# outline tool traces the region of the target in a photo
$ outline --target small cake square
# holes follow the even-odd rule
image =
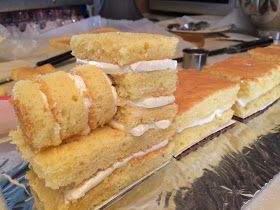
[[[178,72],[179,80],[175,94],[176,98],[176,102],[179,110],[175,119],[176,134],[174,138],[175,144],[175,148],[174,155],[177,155],[211,134],[227,126],[231,123],[231,119],[233,115],[233,112],[231,108],[235,102],[239,87],[238,83],[219,78],[208,73],[195,71],[196,70],[182,70]]]

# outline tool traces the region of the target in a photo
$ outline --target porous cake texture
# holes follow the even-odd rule
[[[179,108],[175,120],[176,134],[174,138],[175,144],[176,144],[174,154],[176,155],[211,134],[216,130],[230,121],[233,114],[231,108],[235,102],[239,88],[239,84],[236,82],[232,82],[228,80],[222,79],[205,72],[198,72],[194,70],[182,70],[178,72],[179,80],[175,94],[177,103]]]
[[[268,94],[268,92],[277,87],[280,83],[280,67],[278,63],[257,59],[253,57],[249,56],[235,56],[214,64],[205,68],[206,71],[217,76],[231,80],[236,81],[240,83],[240,89],[237,100],[233,109],[235,110],[235,115],[239,117],[244,118],[258,111],[263,108],[263,103],[258,102],[258,100],[261,100],[261,96]],[[266,96],[267,104],[272,103],[275,97],[269,99]],[[278,99],[280,96],[280,94],[278,94]]]
[[[54,190],[48,187],[46,187],[43,180],[39,179],[33,171],[29,172],[27,178],[32,189],[32,191],[35,196],[35,205],[38,209],[51,210],[55,209],[62,210],[92,209],[98,208],[101,204],[107,201],[108,199],[122,191],[130,185],[136,181],[144,177],[169,160],[171,156],[171,152],[173,147],[172,142],[163,148],[148,154],[142,157],[132,159],[127,165],[123,167],[116,170],[101,183],[92,189],[88,192],[82,197],[76,200],[72,201],[68,201],[64,198],[68,188],[63,188],[58,190]]]
[[[250,55],[258,59],[260,59],[268,61],[276,62],[280,63],[280,47],[277,45],[270,45],[270,46],[262,48],[256,48],[249,51],[248,51]]]
[[[165,69],[167,70],[151,71],[147,72],[127,73],[116,75],[112,75],[113,80],[117,90],[119,97],[129,100],[138,101],[144,98],[164,96],[173,95],[176,88],[177,76],[177,71],[171,70]]]
[[[72,54],[76,57],[81,59],[98,61],[106,63],[116,64],[121,66],[133,63],[144,60],[159,60],[169,58],[173,58],[176,50],[178,39],[174,37],[169,37],[156,34],[135,33],[121,32],[107,32],[109,33],[95,34],[85,34],[72,36],[70,44],[72,50]]]
[[[65,143],[55,147],[51,147],[37,153],[26,143],[22,131],[19,129],[11,133],[12,140],[15,143],[22,153],[24,158],[29,161],[36,175],[45,181],[46,186],[54,189],[58,189],[70,185],[77,185],[91,177],[99,171],[107,168],[111,166],[116,162],[129,156],[137,152],[147,150],[155,145],[159,144],[166,139],[171,137],[174,132],[165,133],[164,139],[155,138],[137,139],[125,132],[107,127],[97,128],[88,135],[84,136],[79,136],[68,139]]]
[[[116,92],[110,80],[102,70],[92,66],[80,66],[76,68],[72,74],[60,71],[41,76],[35,81],[20,81],[14,85],[12,103],[14,106],[20,122],[20,126],[26,138],[27,143],[34,148],[39,150],[51,146],[59,145],[63,140],[75,135],[84,135],[88,134],[90,130],[103,125],[111,120],[116,112],[117,102]]]
[[[97,207],[139,180],[148,175],[171,159],[174,144],[172,140],[176,128],[173,123],[178,108],[175,102],[174,92],[176,88],[177,76],[177,61],[171,60],[174,56],[178,42],[176,38],[150,34],[112,32],[96,34],[85,34],[73,36],[71,40],[72,53],[83,63],[88,65],[77,65],[70,73],[58,72],[39,77],[36,81],[30,82],[34,91],[27,94],[18,84],[14,90],[14,105],[20,112],[19,116],[23,122],[20,128],[10,133],[11,138],[22,153],[23,157],[30,162],[31,170],[28,175],[29,182],[35,198],[35,208],[47,210],[60,209],[92,209]],[[31,110],[32,103],[28,102],[32,97],[33,92],[38,101],[35,110]],[[37,139],[28,129],[29,117],[34,127],[36,136],[43,136]],[[43,115],[44,121],[36,127],[35,115]],[[43,130],[41,124],[49,124]],[[27,117],[23,118],[22,109]]]
[[[30,147],[25,143],[23,134],[20,129],[11,133],[13,141],[21,151],[25,159],[29,161],[32,169],[28,177],[31,187],[39,206],[45,209],[91,209],[101,204],[112,196],[118,193],[139,179],[148,174],[166,162],[171,158],[172,143],[167,139],[162,139],[156,143],[149,141],[141,141],[132,139],[132,136],[118,130],[106,127],[96,129],[87,136],[82,136],[68,139],[67,142],[56,147],[49,148],[39,153],[34,153]]]
[[[113,87],[110,78],[100,69],[90,65],[80,65],[73,69],[73,73],[80,76],[83,80],[88,90],[88,94],[92,101],[89,111],[89,125],[91,129],[95,129],[99,126],[102,126],[109,122],[117,111],[117,102],[118,98],[115,87]]]

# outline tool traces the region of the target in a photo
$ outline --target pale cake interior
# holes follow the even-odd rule
[[[154,152],[150,153],[143,157],[135,159],[129,162],[129,164],[124,167],[118,169],[97,186],[89,191],[85,196],[78,200],[78,202],[72,202],[66,203],[64,199],[64,193],[63,189],[59,190],[53,190],[49,188],[44,186],[44,182],[37,177],[33,171],[29,172],[28,177],[29,182],[35,195],[36,201],[35,200],[36,206],[40,207],[44,206],[44,210],[51,210],[55,209],[64,210],[89,209],[93,209],[98,206],[109,198],[118,193],[134,182],[148,174],[155,169],[167,161],[171,158],[171,152],[173,149],[173,144],[169,142],[168,146]]]
[[[14,107],[20,123],[23,130],[26,138],[26,142],[33,147],[37,149],[53,145],[57,145],[61,143],[61,139],[59,133],[57,134],[54,132],[57,125],[54,117],[51,111],[45,101],[40,90],[40,85],[27,80],[23,80],[16,83],[13,89],[13,94],[12,103]]]
[[[140,100],[144,98],[152,97],[165,96],[172,95],[176,88],[177,76],[177,70],[170,70],[166,69],[168,70],[163,70],[147,72],[129,73],[118,75],[111,75],[117,90],[119,97],[135,101]]]
[[[245,118],[255,113],[256,112],[266,108],[267,106],[271,104],[275,101],[280,98],[280,85],[278,85],[270,90],[266,93],[257,98],[249,103],[244,107],[240,106],[241,105],[235,104],[233,107],[234,112],[235,110],[235,115],[241,118]]]
[[[80,93],[74,82],[67,73],[60,71],[54,73],[45,75],[40,78],[39,82],[42,87],[42,92],[45,93],[48,100],[49,105],[51,108],[56,119],[60,125],[61,129],[60,134],[62,139],[65,139],[74,135],[84,132],[88,127],[88,111],[84,104],[83,97]]]
[[[81,76],[87,88],[88,94],[92,101],[89,112],[89,125],[92,130],[100,126],[104,126],[107,123],[112,119],[116,112],[117,98],[115,98],[113,91],[115,91],[112,86],[109,78],[104,73],[101,69],[95,67],[90,65],[80,65],[73,70],[77,75]]]
[[[115,121],[122,124],[123,125],[128,129],[134,128],[135,127],[140,124],[149,124],[157,121],[164,120],[169,120],[173,121],[174,118],[177,112],[177,105],[175,104],[172,104],[161,107],[146,109],[145,108],[141,108],[130,106],[122,106],[118,108],[118,111],[114,118],[114,122]]]
[[[144,60],[159,60],[169,58],[173,58],[175,54],[178,41],[178,39],[174,37],[169,37],[156,34],[135,33],[121,32],[107,32],[109,33],[93,34],[86,34],[76,35],[72,36],[70,44],[72,50],[72,54],[76,57],[83,59],[90,60],[98,61],[107,63],[116,64],[120,66],[133,63]]]
[[[233,114],[233,110],[230,109],[222,114],[221,116],[208,123],[199,126],[191,127],[186,129],[180,133],[177,133],[174,137],[175,148],[173,153],[175,156],[179,154],[210,135],[214,132],[217,132],[220,127],[222,127],[232,119]]]
[[[75,137],[66,141],[69,141],[57,147],[52,147],[38,153],[35,153],[25,142],[24,137],[20,129],[14,131],[10,134],[14,142],[21,151],[24,158],[29,161],[38,177],[44,179],[47,186],[53,189],[57,189],[60,187],[80,183],[84,180],[89,178],[99,170],[104,169],[115,163],[118,159],[127,157],[133,153],[143,150],[146,150],[172,136],[174,132],[171,128],[161,133],[157,131],[158,135],[151,138],[153,130],[149,131],[146,138],[134,138],[130,135],[124,132],[107,127],[102,128],[98,128],[86,136]]]

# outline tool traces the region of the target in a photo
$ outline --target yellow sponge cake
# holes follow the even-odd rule
[[[13,90],[13,98],[12,102],[18,114],[18,117],[21,123],[20,125],[29,144],[35,149],[40,149],[60,144],[63,140],[76,135],[85,135],[89,133],[90,129],[94,129],[99,126],[102,126],[112,120],[113,117],[116,112],[117,102],[116,92],[109,79],[103,71],[90,65],[76,67],[71,74],[59,71],[57,72],[38,77],[36,81],[19,81],[15,86]]]
[[[177,133],[174,138],[174,140],[176,145],[174,154],[177,155],[219,129],[229,123],[232,117],[233,113],[231,109],[235,101],[239,87],[238,83],[218,78],[208,73],[193,71],[195,70],[183,70],[178,72],[179,80],[175,94],[176,98],[176,103],[178,104],[179,110],[175,119],[175,125]]]
[[[57,121],[60,124],[61,128],[60,134],[62,139],[65,139],[69,137],[83,132],[87,133],[89,132],[88,121],[88,105],[84,103],[84,99],[80,92],[82,87],[80,87],[80,79],[70,74],[60,71],[54,73],[42,76],[40,78],[38,81],[42,87],[42,91],[46,94],[50,108],[51,108]]]
[[[240,90],[238,94],[238,98],[236,103],[233,108],[236,116],[241,118],[245,118],[253,114],[258,111],[263,109],[277,100],[280,96],[279,88],[280,80],[280,66],[277,62],[273,62],[257,59],[253,57],[249,56],[235,56],[229,58],[225,60],[214,64],[205,68],[205,70],[220,77],[226,78],[230,80],[236,81],[240,83]]]
[[[272,45],[267,47],[261,48],[256,48],[249,51],[249,54],[254,57],[258,59],[266,60],[269,61],[276,62],[280,63],[280,47],[277,45]]]
[[[115,89],[112,85],[110,78],[100,69],[96,67],[89,65],[80,65],[73,69],[73,73],[80,76],[83,80],[85,84],[88,91],[89,96],[92,101],[89,112],[89,124],[91,129],[94,129],[107,123],[111,120],[116,112],[117,102],[117,94]]]
[[[161,70],[145,72],[129,73],[122,74],[116,75],[112,75],[113,80],[117,90],[119,96],[128,100],[138,101],[144,98],[164,96],[174,95],[173,94],[176,88],[177,76],[177,71],[168,69],[164,69],[166,70]]]
[[[100,61],[101,62],[115,64],[121,66],[134,63],[138,61],[147,60],[159,60],[169,58],[173,58],[176,50],[176,46],[178,42],[178,38],[164,36],[155,34],[136,33],[120,32],[107,32],[109,33],[93,34],[85,34],[72,36],[70,44],[72,51],[72,53],[75,57],[86,60]]]
[[[16,112],[20,123],[25,135],[27,143],[38,149],[49,146],[53,145],[57,145],[61,143],[60,132],[60,125],[56,121],[52,113],[48,104],[46,96],[40,89],[40,85],[27,80],[23,80],[16,83],[13,89],[13,97],[11,101],[14,106]]]
[[[132,159],[123,167],[116,169],[111,175],[107,177],[99,184],[85,193],[83,191],[83,185],[74,187],[63,188],[58,190],[54,190],[48,187],[46,187],[44,181],[38,178],[35,173],[31,170],[28,174],[27,178],[32,189],[32,192],[35,198],[35,207],[46,210],[61,209],[73,210],[82,209],[98,209],[111,198],[130,187],[135,182],[148,176],[152,172],[160,166],[166,163],[170,159],[173,146],[171,142],[167,146],[140,157],[136,157]]]
[[[172,143],[168,139],[164,139],[153,145],[150,140],[145,141],[133,139],[131,135],[129,135],[124,132],[106,127],[96,129],[87,136],[81,136],[69,139],[65,143],[55,147],[49,148],[36,154],[25,142],[24,137],[20,129],[11,133],[12,140],[21,151],[25,159],[30,162],[32,169],[29,175],[29,181],[37,202],[46,209],[90,209],[100,204],[127,187],[137,180],[148,174],[167,161],[171,158]]]

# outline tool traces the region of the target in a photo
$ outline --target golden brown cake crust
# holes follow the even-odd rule
[[[253,80],[263,76],[270,75],[274,69],[278,67],[278,64],[275,62],[271,62],[263,60],[260,60],[250,56],[234,56],[219,62],[205,68],[205,70],[211,73],[215,74],[222,75],[231,79],[232,80],[240,81],[241,80]]]
[[[220,90],[229,88],[234,87],[239,83],[232,82],[228,80],[222,79],[212,75],[206,72],[199,72],[195,70],[182,70],[178,72],[178,80],[176,92],[175,91],[176,102],[179,108],[178,114],[184,112],[192,107],[196,104],[203,100],[203,99]]]

